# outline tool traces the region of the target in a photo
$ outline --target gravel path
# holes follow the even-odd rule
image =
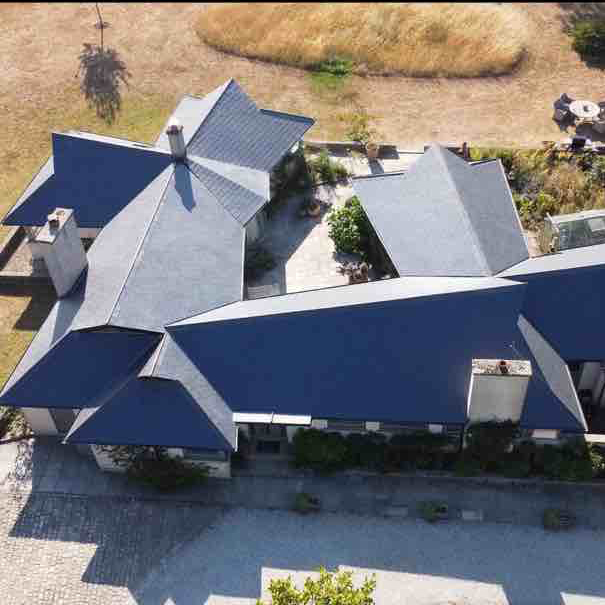
[[[305,517],[285,512],[251,511],[237,509],[225,514],[219,522],[170,556],[141,584],[132,601],[138,605],[246,605],[254,603],[262,587],[264,599],[270,579],[291,574],[299,582],[318,565],[353,569],[357,579],[375,572],[377,579],[376,601],[378,605],[404,604],[425,605],[542,605],[605,605],[605,582],[603,572],[605,545],[603,533],[577,530],[569,534],[547,534],[542,529],[493,524],[474,525],[459,523],[432,526],[420,521],[401,521],[330,514]]]

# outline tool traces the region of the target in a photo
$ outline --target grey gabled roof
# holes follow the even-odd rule
[[[217,201],[214,197],[183,164],[177,164],[136,257],[131,262],[131,269],[111,314],[110,324],[120,326],[161,331],[164,325],[202,309],[206,310],[241,299],[243,278],[244,229]]]
[[[305,133],[315,122],[310,118],[259,109],[251,98],[247,96],[238,84],[232,79],[226,85],[187,146],[188,152],[194,155],[222,162],[244,166],[267,172],[273,169],[282,157]]]
[[[353,178],[353,186],[370,220],[399,274],[403,276],[481,276],[494,275],[512,265],[528,258],[528,250],[511,194],[499,161],[469,164],[443,147],[433,145],[405,172]]]
[[[185,160],[188,167],[232,217],[243,226],[252,219],[269,200],[269,188],[270,178],[268,173],[252,169],[190,156]]]

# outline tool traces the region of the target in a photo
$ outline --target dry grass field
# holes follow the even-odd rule
[[[66,129],[89,130],[148,142],[154,139],[180,96],[185,93],[203,95],[233,76],[262,107],[313,116],[317,120],[309,138],[343,138],[344,127],[336,117],[344,104],[356,101],[381,117],[378,127],[385,139],[413,149],[433,141],[489,146],[539,144],[541,140],[566,138],[552,120],[552,101],[564,91],[577,98],[605,100],[603,71],[586,66],[571,49],[570,39],[562,32],[562,20],[583,4],[518,4],[529,26],[528,56],[513,75],[472,79],[350,76],[346,89],[335,95],[319,96],[307,71],[224,54],[200,42],[195,28],[209,7],[191,3],[100,3],[104,20],[110,23],[105,33],[105,44],[116,49],[132,74],[129,88],[123,90],[123,107],[114,124],[106,125],[85,103],[75,75],[82,44],[99,40],[93,3],[0,3],[0,118],[0,216],[4,215],[50,153],[50,131]],[[0,295],[0,382],[7,377],[50,308],[52,294],[1,290]],[[277,26],[269,23],[265,36],[277,35]],[[7,233],[0,227],[0,240]]]
[[[298,67],[309,68],[338,56],[353,61],[355,73],[380,75],[391,74],[428,77],[469,77],[510,73],[522,58],[527,46],[530,27],[526,12],[513,5],[492,4],[412,3],[235,3],[212,6],[202,13],[196,25],[196,30],[202,41],[219,50],[242,56]]]

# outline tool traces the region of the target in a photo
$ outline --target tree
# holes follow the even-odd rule
[[[307,578],[304,584],[304,588],[300,590],[295,587],[290,576],[284,580],[272,580],[268,588],[271,595],[271,603],[265,604],[258,599],[257,605],[374,605],[373,595],[376,585],[375,577],[365,578],[363,584],[358,589],[352,584],[352,571],[330,572],[320,566],[318,579]]]
[[[122,83],[128,85],[128,79],[131,75],[116,49],[104,48],[104,29],[108,27],[109,23],[103,21],[98,4],[94,3],[99,20],[96,26],[100,31],[100,45],[85,43],[79,57],[79,67],[76,77],[83,76],[80,88],[91,107],[95,107],[97,115],[108,123],[112,123],[121,107],[121,100],[120,87]]]
[[[163,491],[171,490],[180,487],[201,483],[207,477],[209,468],[205,465],[188,463],[179,457],[170,456],[167,448],[159,446],[105,445],[100,445],[99,449],[108,454],[116,466],[125,470],[128,476]]]

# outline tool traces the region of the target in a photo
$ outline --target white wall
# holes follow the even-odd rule
[[[100,468],[105,471],[114,472],[124,472],[123,468],[118,466],[113,462],[108,453],[102,451],[99,446],[95,445],[91,445],[91,449],[96,460]]]
[[[22,411],[30,427],[35,435],[57,435],[58,433],[51,415],[47,408],[21,408]]]
[[[469,395],[468,413],[469,421],[473,423],[482,422],[511,420],[515,422],[519,421],[522,412],[529,380],[529,376],[519,376],[488,374],[472,374]]]

